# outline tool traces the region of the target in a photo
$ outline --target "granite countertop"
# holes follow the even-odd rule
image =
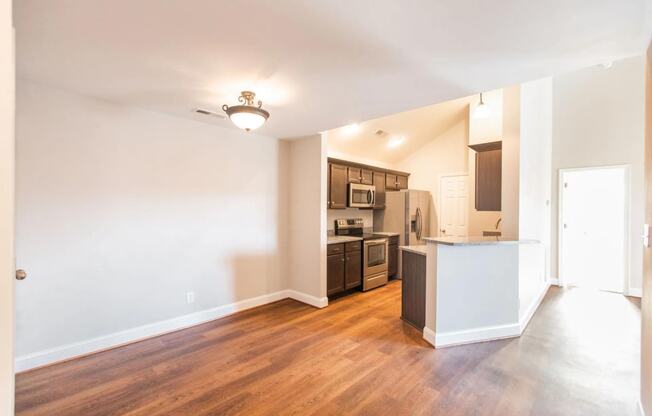
[[[373,231],[373,234],[381,235],[390,237],[394,236],[398,236],[399,234],[400,233],[392,232],[387,232]]]
[[[333,244],[350,242],[357,241],[361,241],[362,239],[361,237],[345,236],[339,236],[329,235],[328,237],[327,244]]]
[[[506,245],[529,244],[535,244],[540,242],[536,240],[518,240],[494,236],[471,236],[467,237],[427,237],[423,239],[430,243],[454,246],[487,245]]]
[[[411,246],[400,246],[399,248],[402,250],[411,252],[422,255],[427,255],[427,246],[425,245],[413,245]]]

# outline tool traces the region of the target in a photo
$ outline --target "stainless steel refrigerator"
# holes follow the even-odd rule
[[[383,232],[395,232],[399,234],[399,245],[421,245],[425,244],[424,237],[430,236],[429,231],[429,227],[431,200],[430,192],[426,191],[412,190],[393,191],[386,192],[386,208],[383,210],[378,210],[374,211],[374,221],[373,225],[374,231]],[[401,264],[399,255],[399,265],[398,276],[401,277]]]

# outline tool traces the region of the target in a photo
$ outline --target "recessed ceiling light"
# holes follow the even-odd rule
[[[354,124],[350,124],[343,127],[343,133],[348,136],[358,133],[360,130],[360,125],[356,123],[352,123]]]
[[[238,127],[247,131],[250,131],[262,126],[269,117],[269,112],[263,109],[262,108],[262,101],[255,102],[255,93],[248,91],[242,91],[238,101],[242,105],[233,106],[223,105],[222,108],[234,124]]]
[[[394,136],[388,141],[387,146],[387,147],[391,148],[395,148],[399,146],[405,141],[405,137],[403,136]]]

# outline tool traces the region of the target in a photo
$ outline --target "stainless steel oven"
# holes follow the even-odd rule
[[[363,251],[363,291],[375,288],[386,284],[388,280],[388,241],[385,237],[378,239],[365,239]]]
[[[349,183],[348,204],[349,207],[360,208],[373,208],[375,203],[375,186],[371,185],[366,185],[351,183],[350,185]]]

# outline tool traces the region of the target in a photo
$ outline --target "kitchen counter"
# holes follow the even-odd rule
[[[468,237],[425,237],[424,240],[430,243],[452,246],[488,245],[506,245],[529,244],[536,244],[540,242],[536,240],[518,240],[494,236],[470,236]]]
[[[407,251],[425,256],[427,255],[427,246],[425,245],[413,245],[411,246],[400,246],[399,248],[404,251]]]
[[[373,234],[381,235],[389,237],[398,236],[399,234],[400,233],[392,232],[385,232],[373,231]]]
[[[339,236],[329,235],[328,237],[327,244],[334,244],[350,242],[357,241],[361,241],[362,239],[361,237],[347,236]]]

